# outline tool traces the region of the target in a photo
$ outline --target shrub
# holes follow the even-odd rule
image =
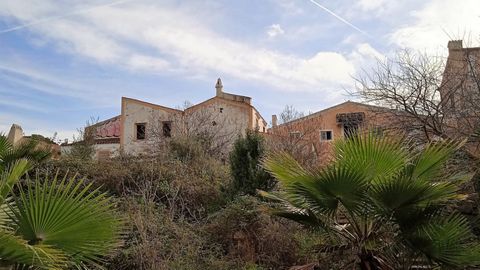
[[[235,142],[234,147],[230,155],[230,166],[233,179],[233,186],[234,192],[253,195],[255,194],[257,189],[270,190],[275,184],[275,179],[260,166],[260,161],[263,157],[265,152],[265,145],[263,137],[258,132],[249,130],[246,133],[245,137],[239,137]]]
[[[209,234],[209,238],[213,243],[220,244],[224,251],[231,260],[243,262],[243,264],[253,264],[264,267],[267,269],[285,269],[303,260],[297,258],[298,245],[295,238],[294,231],[302,231],[299,227],[292,223],[273,218],[262,210],[261,204],[255,197],[247,196],[243,196],[237,198],[228,206],[213,215],[210,222],[205,227],[206,232]]]

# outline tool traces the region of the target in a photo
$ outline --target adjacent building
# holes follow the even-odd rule
[[[60,155],[60,146],[51,139],[50,139],[38,134],[34,134],[27,136],[25,136],[24,132],[21,126],[17,124],[12,124],[12,125],[7,136],[7,140],[14,146],[19,146],[23,144],[29,143],[31,140],[35,140],[37,144],[37,147],[43,149],[51,151],[53,158],[58,158]]]
[[[307,156],[311,159],[316,159],[320,162],[327,160],[331,151],[332,142],[337,139],[344,138],[354,135],[361,129],[369,129],[376,133],[382,133],[384,129],[390,111],[384,108],[351,101],[348,101],[343,103],[330,107],[295,120],[284,123],[278,124],[276,115],[272,115],[272,127],[268,130],[269,136],[275,146],[288,150],[291,153],[299,152],[298,156]]]
[[[266,132],[268,124],[252,104],[252,98],[224,92],[222,81],[218,79],[215,86],[216,90],[216,95],[208,100],[184,109],[176,109],[131,98],[121,97],[121,114],[88,127],[84,130],[86,136],[91,136],[95,146],[96,157],[100,159],[113,156],[121,152],[129,154],[146,154],[156,149],[160,145],[169,140],[169,138],[181,135],[201,135],[207,133],[211,134],[218,143],[223,143],[227,150],[231,146],[231,142],[240,134],[244,133],[247,129],[257,130],[261,132]],[[71,145],[64,145],[65,153]]]

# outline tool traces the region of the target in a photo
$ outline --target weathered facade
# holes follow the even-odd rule
[[[387,109],[351,101],[342,103],[311,114],[307,116],[285,123],[277,124],[277,115],[272,115],[272,128],[268,129],[269,138],[278,146],[282,146],[290,152],[300,151],[298,157],[303,157],[307,156],[311,159],[317,159],[318,163],[327,162],[332,149],[332,142],[337,139],[351,136],[361,129],[368,129],[378,133],[382,133],[386,124],[386,119]]]
[[[454,40],[448,42],[448,56],[442,80],[442,86],[440,90],[442,100],[446,109],[451,113],[458,112],[464,112],[469,110],[469,105],[472,101],[478,102],[480,98],[480,78],[478,77],[480,73],[480,47],[476,47],[464,48],[462,40]]]
[[[216,95],[205,101],[182,110],[175,109],[130,98],[122,97],[121,104],[121,114],[86,128],[85,134],[93,136],[97,158],[103,158],[113,156],[121,152],[132,154],[147,154],[171,137],[186,134],[214,133],[217,140],[225,140],[236,137],[249,129],[266,132],[267,123],[256,109],[252,106],[250,97],[237,95],[224,92],[222,81],[218,79],[216,85]],[[230,142],[225,141],[227,149],[231,146]]]
[[[448,43],[448,56],[442,80],[442,84],[440,89],[442,105],[442,110],[446,120],[447,131],[451,136],[458,137],[463,137],[468,136],[480,128],[480,67],[480,47],[476,47],[464,48],[462,40],[455,40]]]

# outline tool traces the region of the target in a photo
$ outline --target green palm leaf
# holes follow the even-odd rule
[[[19,160],[14,163],[8,168],[4,171],[0,171],[0,205],[2,205],[6,199],[11,190],[15,184],[20,178],[22,176],[27,172],[30,167],[30,165],[27,160]]]
[[[417,156],[413,161],[411,168],[411,174],[413,178],[421,180],[430,181],[434,180],[444,171],[444,167],[445,163],[451,156],[457,150],[464,145],[464,142],[445,141],[447,142],[439,142],[428,144]]]
[[[451,215],[444,219],[442,210],[451,200],[461,199],[458,184],[472,178],[469,174],[445,172],[445,164],[448,159],[463,143],[440,142],[427,145],[424,150],[415,150],[407,148],[403,141],[388,137],[379,137],[366,133],[335,143],[334,163],[321,170],[309,170],[304,168],[291,157],[283,153],[271,155],[264,160],[264,167],[278,179],[281,185],[279,194],[260,192],[261,195],[278,203],[273,213],[309,226],[324,229],[337,235],[361,253],[359,257],[363,266],[367,265],[373,269],[377,265],[383,265],[389,261],[392,262],[390,269],[408,269],[413,264],[420,264],[426,267],[441,265],[451,267],[480,264],[480,245],[474,240],[466,219],[458,215]],[[400,254],[393,254],[397,250],[401,250]],[[404,258],[413,255],[413,259]]]
[[[39,162],[43,161],[47,159],[51,156],[51,152],[47,149],[42,149],[39,145],[38,141],[31,139],[25,142],[15,146],[11,144],[8,140],[6,136],[0,134],[0,172],[6,170],[6,168],[20,159],[24,159],[28,160],[32,162]]]
[[[396,139],[393,137],[379,137],[371,133],[366,132],[345,140],[339,140],[335,142],[334,149],[334,154],[336,162],[342,166],[348,167],[352,169],[365,174],[370,181],[374,181],[381,177],[391,177],[395,175],[401,170],[408,159],[408,152],[402,140]]]
[[[447,217],[439,218],[433,218],[427,223],[419,227],[415,232],[408,236],[408,241],[417,249],[421,250],[427,258],[451,266],[480,264],[480,244],[473,241],[474,237],[470,230],[469,224],[465,217],[455,214]]]
[[[97,190],[91,190],[90,185],[83,186],[84,182],[73,177],[69,179],[64,178],[58,183],[56,176],[51,183],[40,185],[40,180],[36,179],[35,184],[28,184],[26,191],[20,188],[20,194],[15,199],[15,207],[11,208],[13,226],[17,235],[26,240],[30,247],[46,246],[59,250],[67,256],[69,264],[81,268],[85,265],[96,265],[103,262],[103,258],[118,246],[121,229],[121,221],[117,218],[112,210],[113,202]]]
[[[42,269],[63,269],[68,267],[67,258],[65,254],[61,250],[45,245],[38,245],[32,246],[25,240],[20,237],[13,234],[13,233],[0,230],[0,259],[10,265],[32,265]]]

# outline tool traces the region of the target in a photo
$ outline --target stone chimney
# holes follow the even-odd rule
[[[216,96],[221,96],[223,92],[223,85],[221,79],[222,78],[218,78],[215,86],[216,90]]]
[[[449,51],[454,50],[461,50],[463,47],[463,41],[461,40],[452,40],[448,42],[448,46],[447,46],[449,50]]]
[[[272,127],[276,127],[278,123],[276,122],[278,122],[277,117],[277,115],[272,115]]]
[[[7,139],[8,141],[14,145],[16,145],[23,137],[23,130],[20,125],[14,124],[13,123],[8,134]]]

